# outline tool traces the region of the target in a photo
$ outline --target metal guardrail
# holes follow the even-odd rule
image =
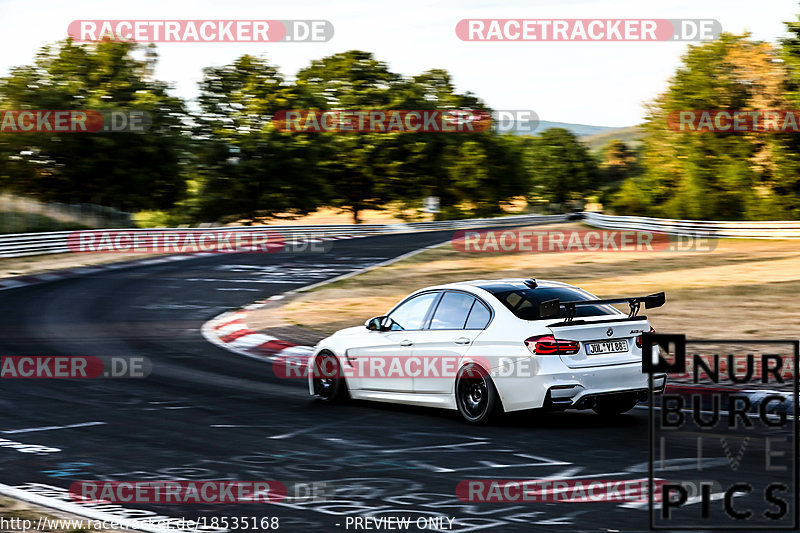
[[[245,232],[269,231],[278,232],[286,238],[361,236],[400,233],[411,233],[419,231],[448,230],[501,226],[517,226],[565,221],[568,215],[519,215],[506,217],[430,222],[422,222],[375,225],[305,225],[244,226],[205,228],[157,228],[135,229],[89,230],[31,233],[0,235],[0,257],[19,257],[36,255],[73,252],[68,245],[68,236],[77,233],[92,233],[101,234],[111,232],[140,233],[148,234],[161,232],[202,233],[247,231]]]
[[[592,226],[607,229],[627,229],[645,231],[652,231],[680,235],[687,235],[722,238],[783,239],[795,239],[800,238],[800,221],[715,221],[683,220],[627,216],[614,216],[591,212],[583,212],[583,221]]]
[[[241,231],[272,231],[281,233],[286,238],[361,236],[441,230],[451,230],[503,226],[516,226],[562,222],[568,219],[569,215],[517,215],[517,216],[432,222],[420,222],[389,224],[289,225],[219,227],[209,228],[164,228],[97,230],[81,230],[80,233],[124,232],[128,233],[187,232],[199,233]],[[605,229],[625,229],[695,236],[764,239],[800,239],[800,221],[707,221],[667,219],[647,217],[615,216],[585,211],[582,215],[586,224]],[[72,252],[66,240],[74,231],[62,231],[0,235],[0,257],[18,257],[47,254]]]

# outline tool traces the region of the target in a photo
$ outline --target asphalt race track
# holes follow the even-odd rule
[[[51,453],[25,453],[13,447],[0,446],[0,482],[15,486],[37,483],[66,488],[75,480],[222,479],[327,482],[327,501],[287,500],[278,504],[200,505],[125,505],[171,517],[190,519],[218,516],[278,517],[283,531],[346,531],[347,516],[451,517],[442,531],[565,531],[647,530],[648,507],[615,503],[464,503],[455,496],[456,484],[465,479],[569,478],[632,479],[647,477],[647,409],[608,422],[590,412],[514,415],[487,427],[470,427],[449,412],[362,402],[328,408],[309,399],[305,382],[277,379],[268,365],[229,353],[206,342],[199,333],[202,323],[225,310],[372,264],[450,238],[451,231],[337,241],[329,253],[216,255],[156,265],[117,270],[0,292],[0,346],[2,355],[147,356],[154,364],[147,379],[43,380],[1,380],[0,439],[59,449]]]

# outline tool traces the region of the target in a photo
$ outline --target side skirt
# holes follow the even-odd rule
[[[431,394],[399,392],[374,391],[366,390],[350,390],[350,398],[402,404],[432,407],[440,408],[444,409],[457,410],[453,394]]]

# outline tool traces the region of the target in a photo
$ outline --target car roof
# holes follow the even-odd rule
[[[509,290],[520,289],[527,289],[532,288],[525,283],[531,278],[505,278],[501,279],[484,279],[463,281],[440,285],[428,287],[422,290],[461,289],[479,288],[491,292],[505,289]],[[578,288],[566,283],[549,280],[535,279],[536,287],[563,287]]]

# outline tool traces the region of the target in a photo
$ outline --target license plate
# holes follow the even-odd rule
[[[587,355],[591,355],[606,354],[628,352],[628,346],[627,341],[622,340],[620,341],[610,341],[585,343],[585,348]]]

